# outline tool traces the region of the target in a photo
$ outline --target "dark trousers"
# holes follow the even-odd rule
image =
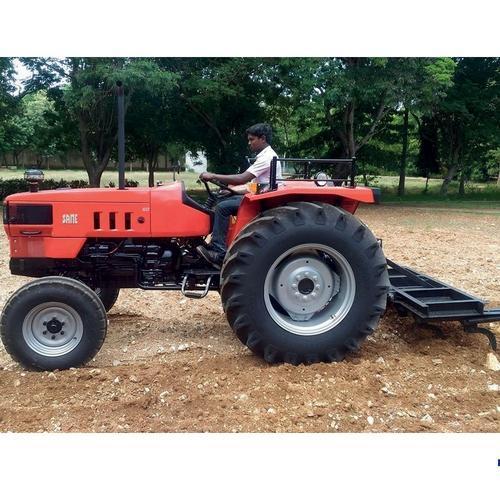
[[[215,211],[211,243],[213,249],[222,253],[226,253],[227,249],[226,243],[226,239],[228,231],[230,218],[231,215],[236,215],[239,207],[244,196],[242,195],[234,195],[216,204]]]

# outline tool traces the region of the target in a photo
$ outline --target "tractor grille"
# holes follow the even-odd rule
[[[94,229],[99,230],[128,230],[132,229],[132,212],[94,212],[93,215]]]

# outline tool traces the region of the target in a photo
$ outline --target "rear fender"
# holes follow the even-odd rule
[[[305,190],[298,188],[291,188],[287,187],[286,190],[280,190],[259,194],[247,194],[243,199],[238,211],[236,219],[232,218],[228,232],[227,243],[228,247],[233,241],[242,229],[253,219],[266,210],[285,205],[288,203],[298,201],[305,201],[327,203],[341,208],[353,214],[354,214],[361,202],[366,203],[379,203],[380,193],[379,189],[375,188],[355,187],[357,188],[337,187],[328,187],[322,188],[318,193],[318,188]]]

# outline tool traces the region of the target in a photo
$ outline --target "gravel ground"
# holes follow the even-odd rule
[[[499,372],[485,366],[490,349],[484,336],[464,333],[459,323],[448,323],[443,328],[444,337],[388,310],[375,333],[363,345],[360,351],[340,363],[293,367],[289,365],[269,366],[241,344],[230,329],[223,314],[218,294],[212,293],[202,301],[187,299],[177,292],[148,292],[137,290],[123,290],[109,317],[108,336],[100,352],[88,366],[56,373],[24,371],[0,346],[0,431],[33,432],[418,432],[498,432],[500,428]],[[408,265],[490,301],[491,306],[500,307],[500,211],[494,209],[472,210],[442,210],[420,207],[361,207],[357,215],[383,240],[386,256],[403,265]],[[0,306],[28,279],[10,276],[8,268],[8,242],[3,232],[0,238]],[[499,323],[491,328],[499,336]]]

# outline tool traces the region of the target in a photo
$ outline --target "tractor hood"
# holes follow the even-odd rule
[[[11,203],[16,203],[23,202],[29,203],[52,202],[63,202],[67,203],[76,202],[94,203],[105,202],[128,202],[145,203],[149,202],[151,189],[149,188],[128,188],[124,190],[120,190],[115,188],[83,188],[79,189],[65,188],[66,189],[48,190],[33,192],[26,192],[13,194],[7,197],[5,201]]]

